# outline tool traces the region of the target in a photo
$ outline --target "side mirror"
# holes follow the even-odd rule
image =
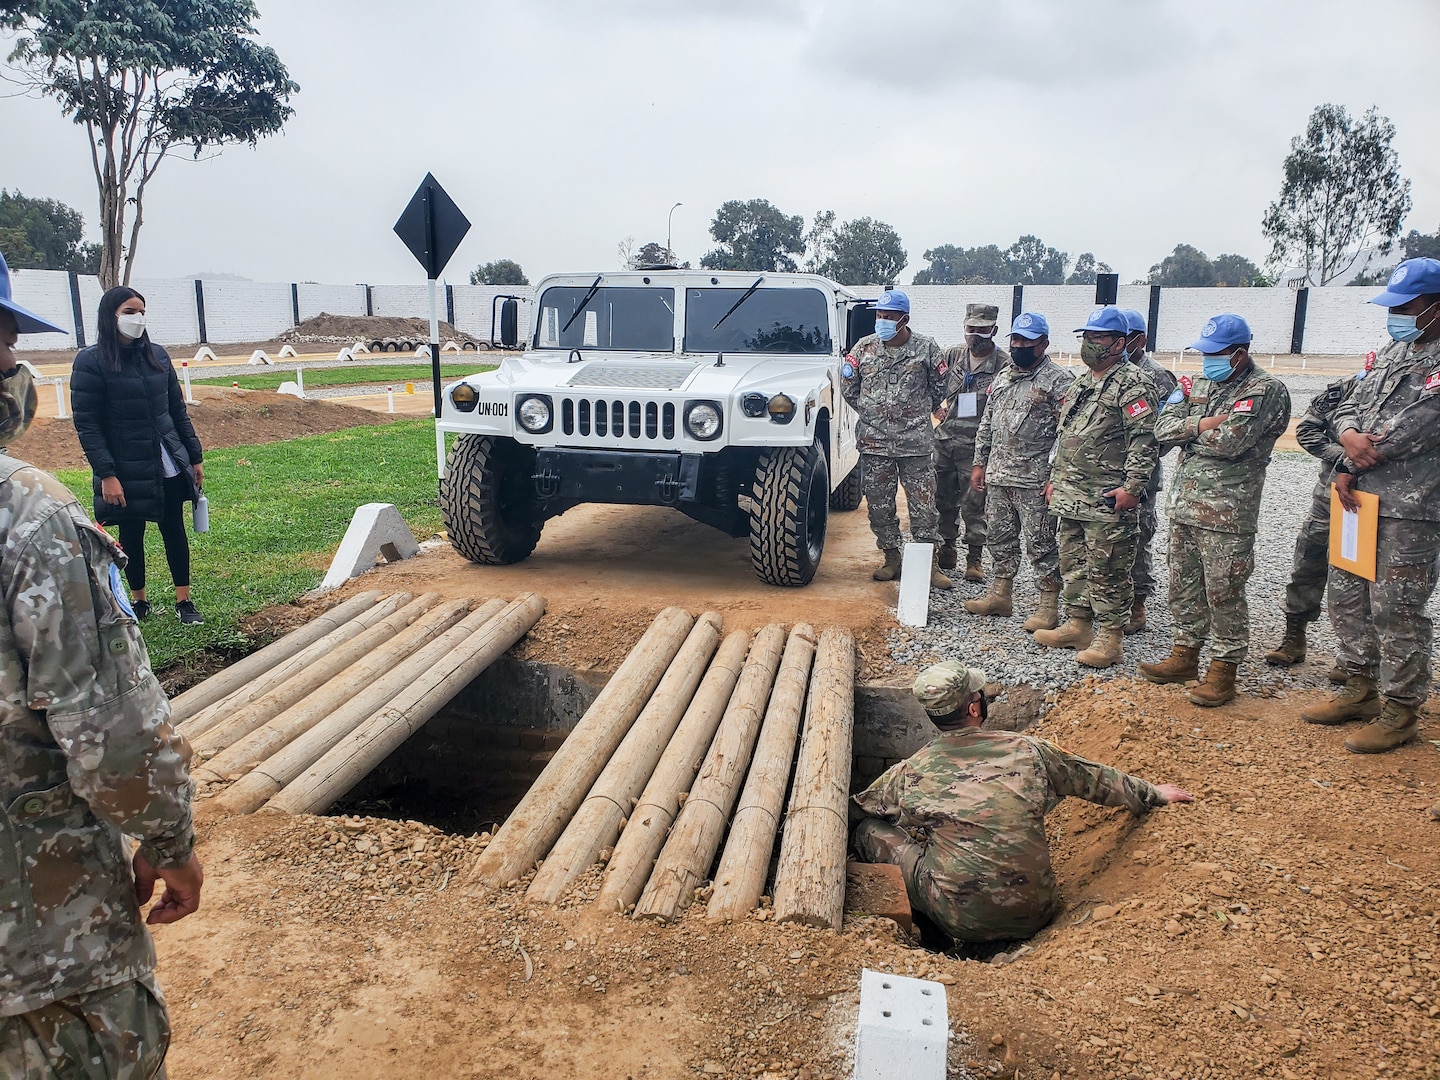
[[[515,347],[518,343],[518,311],[519,303],[515,298],[503,300],[500,313],[500,339],[503,346],[509,348]]]
[[[847,313],[847,330],[845,351],[849,352],[859,340],[875,333],[876,313],[874,306],[867,304],[863,306],[855,306],[850,308]]]

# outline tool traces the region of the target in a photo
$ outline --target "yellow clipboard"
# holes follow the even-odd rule
[[[1359,503],[1359,512],[1352,513],[1345,510],[1340,501],[1335,485],[1331,484],[1329,549],[1329,560],[1332,565],[1374,582],[1376,578],[1376,560],[1379,500],[1377,495],[1361,491],[1352,491]]]

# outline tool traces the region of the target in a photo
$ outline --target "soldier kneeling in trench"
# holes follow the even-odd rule
[[[855,828],[854,847],[864,861],[900,866],[912,907],[960,945],[1030,938],[1053,918],[1059,905],[1043,816],[1068,795],[1106,806],[1124,806],[1137,816],[1168,803],[1193,801],[1193,796],[1175,785],[1151,783],[1113,768],[1069,753],[1040,738],[1013,732],[980,730],[987,715],[984,672],[947,660],[923,670],[912,690],[941,734],[910,758],[890,768],[854,800],[865,816]]]

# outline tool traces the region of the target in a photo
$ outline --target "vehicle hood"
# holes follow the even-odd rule
[[[826,372],[838,361],[830,355],[761,356],[750,354],[725,355],[723,366],[717,366],[715,354],[637,353],[602,353],[597,351],[571,363],[562,355],[530,353],[505,357],[498,369],[464,379],[473,385],[581,395],[620,393],[676,393],[704,397],[722,397],[750,388],[760,388],[778,383],[826,382]]]

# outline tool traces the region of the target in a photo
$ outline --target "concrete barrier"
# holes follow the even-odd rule
[[[413,534],[393,504],[369,503],[358,508],[327,573],[317,591],[333,589],[373,567],[377,557],[383,556],[388,563],[414,556],[420,548]]]
[[[861,977],[861,1000],[857,1024],[854,1078],[858,1080],[945,1080],[948,1038],[948,1014],[945,987],[940,983],[863,969]]]

